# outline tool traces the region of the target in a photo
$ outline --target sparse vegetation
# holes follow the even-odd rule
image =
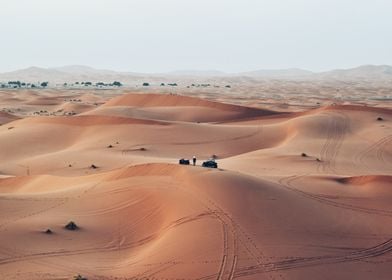
[[[112,146],[111,144],[106,147],[108,148],[113,148],[113,144]]]
[[[51,229],[47,229],[45,232],[45,234],[52,234],[53,233]]]
[[[302,157],[306,157],[309,156],[305,153],[302,153],[301,155]]]
[[[382,117],[378,117],[377,120],[378,121],[383,121],[383,118]]]
[[[65,224],[65,228],[68,230],[72,230],[73,231],[79,229],[79,227],[72,221],[70,221],[66,226]]]
[[[19,87],[20,89],[21,85],[21,82],[19,81],[9,81],[8,83],[9,87],[15,87],[13,88]]]
[[[143,85],[145,87],[149,86],[151,85],[147,82],[144,82]]]
[[[121,87],[122,85],[122,83],[118,81],[115,81],[111,84],[114,86]]]
[[[87,278],[79,274],[73,277],[75,278],[72,279],[77,280],[89,280]]]
[[[49,82],[42,82],[40,85],[41,87],[46,88],[48,86]]]
[[[92,169],[96,169],[99,168],[95,165],[93,164],[89,167]]]

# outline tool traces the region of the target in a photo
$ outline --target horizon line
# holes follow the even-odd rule
[[[360,64],[356,66],[342,68],[331,68],[328,70],[317,71],[311,70],[304,68],[298,67],[276,68],[260,68],[252,70],[242,71],[225,71],[217,69],[182,69],[172,70],[157,72],[141,72],[126,70],[115,70],[112,68],[104,68],[81,64],[68,64],[70,65],[52,66],[49,67],[33,65],[13,70],[0,72],[0,74],[6,74],[30,69],[35,68],[46,70],[50,70],[61,71],[61,68],[74,67],[81,67],[90,68],[91,70],[104,71],[108,71],[117,73],[122,74],[147,74],[151,75],[168,74],[174,74],[184,72],[216,72],[221,74],[236,75],[236,74],[249,73],[261,71],[276,71],[293,70],[297,70],[309,72],[309,74],[316,74],[329,72],[339,70],[350,70],[359,68],[364,67],[392,67],[392,65],[388,64]]]

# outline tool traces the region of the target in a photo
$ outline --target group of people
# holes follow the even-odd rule
[[[205,161],[200,165],[203,167],[217,168],[218,166],[216,162],[214,157],[213,157],[208,160],[209,161]],[[191,164],[190,160],[182,158],[179,160],[179,164],[185,165],[189,165]],[[197,159],[196,156],[193,156],[192,159],[193,166],[196,166]]]

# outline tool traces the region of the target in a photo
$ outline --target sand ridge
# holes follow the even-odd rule
[[[18,110],[14,106],[18,102],[12,98],[7,101],[18,116],[0,127],[0,275],[6,279],[69,279],[78,274],[94,279],[373,279],[387,279],[391,276],[392,228],[391,188],[392,152],[392,127],[389,109],[349,105],[322,106],[298,112],[282,112],[177,95],[164,94],[128,93],[110,98],[88,93],[78,96],[47,99],[34,92],[25,94],[29,101]],[[201,168],[201,161],[216,156],[219,169]],[[179,158],[190,158],[197,155],[197,167],[178,165]],[[69,232],[63,226],[73,220],[80,228]],[[43,111],[45,106],[49,114],[32,115],[28,112]],[[63,115],[62,110],[78,111],[75,115]],[[50,228],[53,234],[44,234]]]

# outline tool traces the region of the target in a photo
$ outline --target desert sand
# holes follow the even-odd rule
[[[336,100],[327,94],[318,100],[282,93],[285,99],[256,98],[253,94],[247,95],[198,93],[193,90],[186,94],[161,92],[130,92],[124,89],[108,91],[47,89],[43,90],[5,90],[0,92],[0,279],[70,279],[79,274],[89,279],[313,279],[391,279],[392,271],[392,112],[390,103],[374,100],[367,102]],[[219,169],[201,168],[201,162],[216,156]],[[197,156],[197,166],[178,165],[179,158],[191,158]],[[80,227],[72,232],[63,227],[72,220]]]

